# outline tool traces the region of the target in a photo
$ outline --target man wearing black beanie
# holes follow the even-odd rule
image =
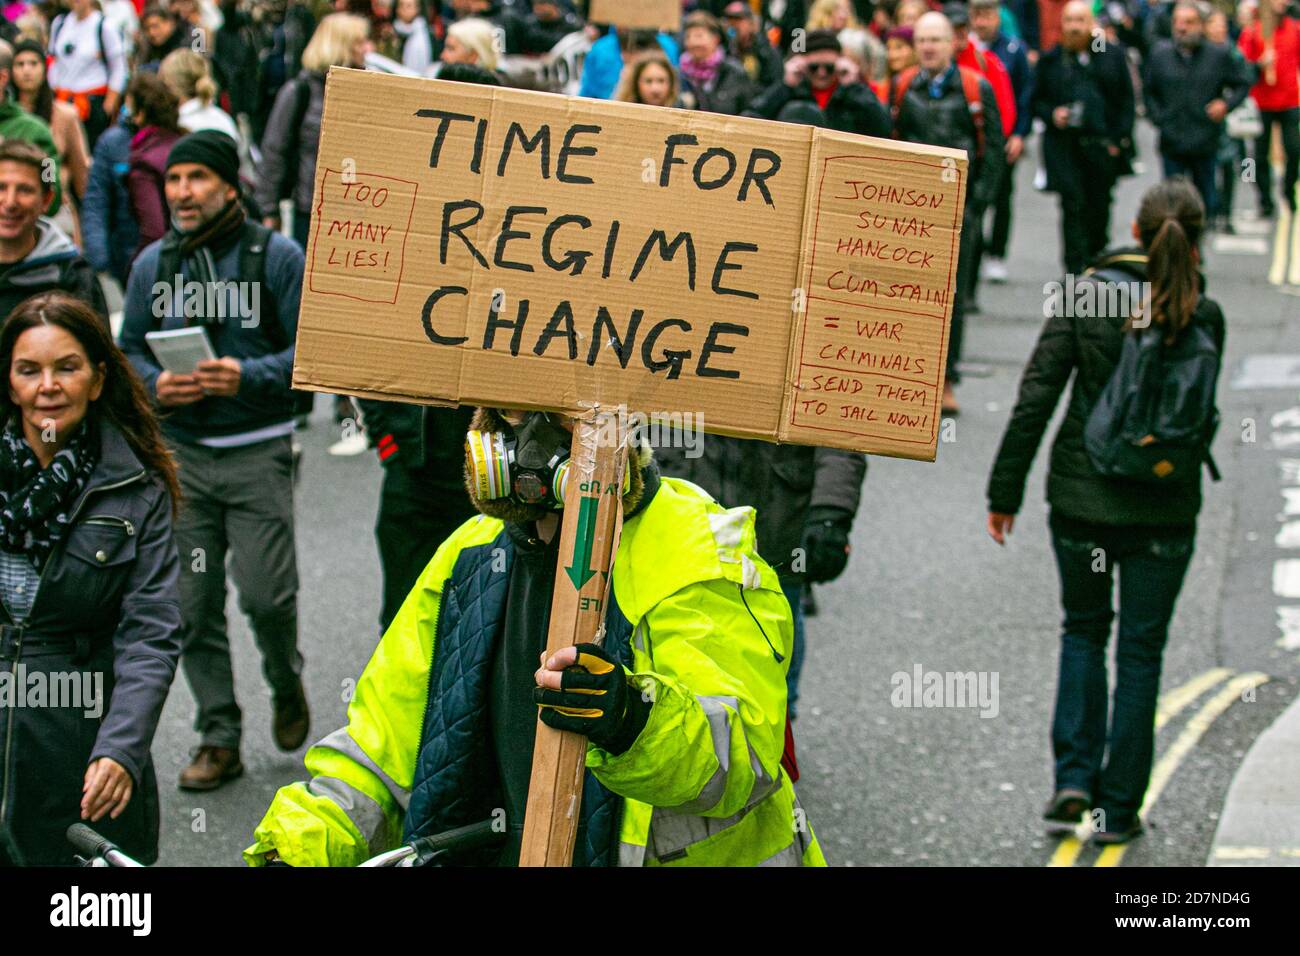
[[[206,129],[178,140],[168,157],[164,190],[171,217],[171,230],[142,251],[130,272],[120,342],[160,409],[165,436],[178,460],[183,499],[174,534],[182,560],[182,665],[196,701],[200,747],[178,782],[183,789],[211,790],[240,774],[241,713],[234,694],[231,658],[225,623],[227,553],[241,608],[248,617],[272,692],[274,740],[282,750],[293,751],[305,743],[309,722],[297,636],[297,578],[292,501],[292,402],[290,383],[305,257],[296,243],[245,217],[240,198],[238,153],[234,141],[224,133]],[[146,339],[147,332],[201,327],[215,358],[178,368],[175,357],[161,363]]]

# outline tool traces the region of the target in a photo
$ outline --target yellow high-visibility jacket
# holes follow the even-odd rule
[[[616,602],[632,628],[632,681],[655,700],[647,723],[629,750],[616,757],[589,742],[585,764],[603,786],[624,800],[617,857],[620,865],[824,865],[823,855],[781,765],[786,717],[786,673],[793,644],[792,614],[773,570],[757,555],[752,508],[724,509],[694,484],[664,477],[650,503],[624,523],[612,574]],[[354,865],[400,844],[405,810],[412,791],[439,635],[435,633],[441,597],[464,552],[496,541],[503,531],[502,522],[479,515],[462,525],[437,551],[365,668],[348,709],[348,724],[309,749],[305,761],[313,779],[281,788],[243,855],[250,865],[259,865],[272,848],[289,865]]]

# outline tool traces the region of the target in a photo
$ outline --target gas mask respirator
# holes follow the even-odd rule
[[[469,430],[466,437],[466,454],[468,474],[479,500],[510,499],[519,504],[558,510],[563,508],[565,488],[570,466],[571,435],[546,412],[529,413],[521,425],[498,431]]]

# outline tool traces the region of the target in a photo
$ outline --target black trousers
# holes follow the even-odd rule
[[[1004,164],[997,188],[997,194],[982,214],[991,208],[993,215],[992,234],[986,238],[984,231],[984,214],[980,215],[972,260],[967,277],[967,286],[964,293],[968,302],[975,302],[978,288],[983,256],[986,251],[995,258],[1005,259],[1011,225],[1015,169],[1015,164]]]
[[[380,615],[381,633],[386,631],[410,591],[442,542],[461,524],[476,513],[463,486],[450,484],[447,465],[408,467],[398,457],[386,465],[375,532],[383,576],[383,594]]]
[[[1078,275],[1108,244],[1114,178],[1109,172],[1089,164],[1080,166],[1078,180],[1080,189],[1062,191],[1060,195],[1064,269],[1066,273]]]
[[[1260,111],[1264,125],[1262,134],[1256,141],[1255,151],[1257,183],[1261,207],[1265,212],[1274,208],[1270,156],[1274,122],[1281,126],[1282,142],[1285,156],[1284,177],[1282,189],[1284,201],[1291,205],[1295,200],[1297,182],[1300,175],[1300,108],[1278,111]]]
[[[957,275],[953,295],[952,319],[947,352],[946,382],[954,385],[960,383],[960,375],[957,366],[961,359],[964,334],[964,316],[967,296],[973,289],[973,277],[980,245],[980,233],[985,206],[978,204],[969,198],[964,211],[962,233],[960,241]]]
[[[984,250],[994,258],[1005,259],[1008,248],[1012,219],[1015,178],[1017,163],[1006,163],[1004,167],[998,186],[997,194],[992,204],[993,216],[992,231],[982,245],[981,254],[977,257],[976,272]]]

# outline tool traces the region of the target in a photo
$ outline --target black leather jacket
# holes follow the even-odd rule
[[[1048,317],[1022,378],[1018,398],[993,465],[987,491],[990,511],[1016,515],[1022,506],[1026,477],[1061,394],[1074,376],[1066,413],[1052,446],[1046,494],[1053,512],[1072,519],[1108,525],[1185,526],[1194,524],[1201,505],[1200,480],[1181,486],[1160,489],[1158,499],[1145,485],[1106,478],[1095,470],[1084,446],[1083,435],[1087,419],[1119,360],[1127,315],[1085,317],[1064,314]],[[1146,256],[1140,249],[1124,249],[1104,254],[1091,268],[1127,275],[1134,283],[1146,280]],[[1215,301],[1202,296],[1191,321],[1206,323],[1223,351],[1225,327],[1222,311]]]
[[[979,87],[983,117],[984,145],[982,156],[977,149],[977,132],[958,71],[954,69],[945,79],[942,95],[935,99],[928,92],[929,79],[919,70],[899,104],[894,128],[900,140],[942,146],[966,151],[969,162],[967,204],[983,208],[994,198],[1005,161],[1004,142],[996,99],[989,82],[981,77]]]

